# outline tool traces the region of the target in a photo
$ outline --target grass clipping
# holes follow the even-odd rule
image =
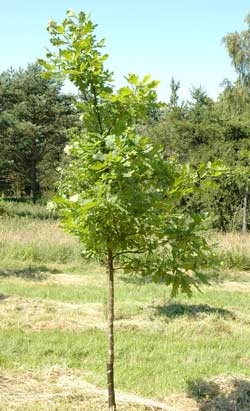
[[[49,411],[102,411],[107,409],[107,395],[106,390],[98,388],[83,379],[84,375],[83,370],[64,369],[56,366],[51,368],[38,371],[31,371],[23,373],[12,373],[8,372],[0,373],[0,411]],[[176,409],[156,401],[147,399],[131,394],[117,392],[117,402],[119,405],[119,411],[177,411]]]
[[[198,401],[198,407],[194,410],[201,411],[250,411],[250,380],[239,376],[222,376],[208,381],[196,381],[189,384],[190,395]]]
[[[37,371],[30,371],[23,373],[11,373],[6,371],[0,374],[0,411],[74,411],[101,411],[106,410],[107,406],[106,397],[106,391],[86,382],[82,370],[64,369],[55,366],[51,368]],[[189,399],[181,394],[175,404],[169,405],[128,394],[117,392],[117,401],[119,405],[119,411],[158,411],[162,410],[173,411],[250,411],[250,381],[244,377],[236,376],[222,376],[207,381],[203,380],[198,380],[189,384]],[[190,397],[193,399],[189,402]]]

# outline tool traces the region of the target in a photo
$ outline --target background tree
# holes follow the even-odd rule
[[[161,141],[165,148],[166,156],[177,155],[182,163],[191,162],[195,167],[202,161],[214,161],[221,158],[228,168],[227,174],[217,182],[217,186],[191,196],[184,204],[190,211],[207,211],[213,215],[212,223],[214,227],[223,231],[242,228],[243,233],[247,230],[249,209],[248,199],[249,193],[249,149],[250,125],[249,120],[250,98],[250,53],[249,49],[250,39],[250,19],[247,15],[246,22],[248,26],[246,31],[230,33],[223,39],[238,77],[234,84],[226,80],[222,83],[223,89],[217,101],[213,101],[201,87],[190,89],[191,99],[180,104],[175,97],[175,82],[171,81],[171,94],[170,103],[159,121],[149,124],[148,130],[153,142]],[[173,99],[175,104],[170,104]]]
[[[230,101],[234,108],[238,107],[238,114],[243,114],[239,107],[243,105],[245,113],[248,111],[250,100],[250,15],[248,14],[245,19],[248,29],[241,32],[235,32],[227,34],[223,39],[231,60],[232,65],[233,65],[238,76],[234,89],[235,93],[231,93],[228,97],[231,97]],[[248,175],[250,171],[249,162],[250,153],[248,149],[248,140],[243,142],[244,147],[242,150],[242,140],[241,138],[240,159],[241,157],[240,164],[237,169],[241,168],[241,183],[244,182],[243,207],[242,232],[246,232],[247,226],[246,215],[247,217],[247,209],[249,186]],[[240,121],[245,123],[243,127],[247,132],[247,139],[249,139],[249,131],[248,114],[244,121],[241,116]],[[238,101],[235,105],[235,94],[238,96]],[[245,158],[245,166],[242,168],[244,160]],[[242,156],[242,152],[244,152],[244,159]]]
[[[170,86],[171,91],[169,104],[169,108],[173,110],[177,108],[178,106],[179,97],[178,95],[178,91],[180,87],[180,82],[178,81],[174,81],[176,80],[172,77],[171,79]]]
[[[248,14],[245,19],[245,23],[247,24],[247,30],[240,32],[235,31],[224,36],[223,41],[226,47],[230,57],[235,70],[238,75],[238,79],[241,85],[248,87],[250,86],[250,14]]]
[[[74,111],[71,99],[61,93],[61,83],[55,81],[42,78],[42,68],[37,64],[30,64],[26,70],[9,70],[0,75],[0,146],[1,152],[0,159],[0,178],[2,191],[6,191],[14,194],[23,193],[31,196],[34,204],[42,192],[52,188],[56,177],[55,169],[59,163],[60,157],[67,140],[66,129],[74,125]]]

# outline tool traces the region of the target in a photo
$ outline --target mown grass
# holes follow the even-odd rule
[[[244,330],[244,336],[240,327],[227,326],[222,322],[217,328],[210,325],[209,332],[205,330],[206,326],[200,327],[190,326],[191,330],[186,330],[183,324],[171,327],[163,333],[130,330],[117,332],[116,339],[116,382],[119,389],[137,393],[154,398],[162,398],[174,391],[185,391],[187,382],[205,377],[210,377],[226,373],[238,373],[249,376],[249,363],[244,365],[244,358],[249,358],[250,352],[246,343],[250,337],[250,331]],[[92,373],[87,378],[92,382],[105,387],[106,380],[105,369],[105,362],[107,349],[105,332],[97,330],[87,330],[81,333],[57,330],[45,331],[39,333],[23,332],[22,330],[12,329],[1,333],[0,340],[1,346],[6,348],[0,357],[0,364],[3,369],[18,369],[27,370],[31,368],[41,368],[56,365],[66,368],[82,368]]]
[[[35,219],[31,216],[4,215],[0,220],[0,303],[1,309],[0,346],[5,348],[0,352],[0,368],[6,372],[25,372],[31,369],[42,370],[57,365],[64,369],[81,369],[88,380],[103,388],[106,384],[106,366],[107,340],[104,328],[106,312],[105,305],[107,300],[105,270],[95,263],[86,263],[81,256],[81,246],[76,240],[63,233],[57,221],[45,219]],[[192,382],[229,373],[250,377],[250,297],[249,275],[239,263],[236,270],[229,269],[209,274],[213,285],[202,288],[202,293],[195,292],[191,300],[184,296],[171,300],[169,289],[163,284],[152,284],[133,277],[124,278],[122,274],[116,277],[116,385],[121,390],[163,400],[172,393],[185,393]],[[45,402],[13,408],[23,410],[98,410],[98,404],[88,406],[78,398],[70,404],[68,399],[51,401],[47,409]],[[232,234],[228,240],[223,236],[218,236],[226,256],[239,248],[246,259],[250,258],[250,249],[245,238]],[[79,315],[86,316],[78,327]],[[38,319],[42,321],[43,327],[36,326]],[[44,307],[39,319],[39,306]],[[32,316],[32,308],[36,306],[36,313]],[[5,406],[0,399],[0,411]],[[83,311],[89,304],[91,309]],[[98,316],[98,325],[94,322]],[[71,307],[65,304],[76,304]]]
[[[57,399],[52,403],[52,401],[34,401],[29,404],[12,404],[6,403],[1,406],[0,403],[0,411],[65,411],[102,411],[108,408],[106,401],[102,400],[97,397],[95,399],[92,395],[82,394],[84,395],[77,394],[73,398]],[[152,411],[153,409],[143,407],[130,404],[131,405],[119,405],[119,411]]]
[[[78,394],[72,398],[66,398],[62,400],[56,399],[52,404],[51,400],[49,401],[34,401],[29,404],[13,404],[5,403],[2,407],[0,403],[0,411],[65,411],[102,411],[108,408],[106,401],[99,399],[98,397],[94,398],[93,395],[88,395],[86,394],[82,395]],[[151,411],[153,410],[152,406],[151,408],[129,404],[130,405],[119,405],[119,411]]]
[[[72,302],[80,303],[93,302],[97,302],[104,301],[105,290],[100,287],[91,286],[77,287],[68,287],[61,285],[45,285],[31,284],[27,281],[19,283],[17,282],[11,283],[5,280],[6,281],[1,281],[1,292],[7,296],[14,295],[18,295],[27,298],[45,299],[57,301]]]

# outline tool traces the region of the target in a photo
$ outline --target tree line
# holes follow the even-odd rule
[[[53,187],[57,177],[57,169],[61,160],[63,149],[68,139],[67,131],[77,123],[76,110],[72,101],[72,97],[62,92],[62,82],[43,78],[41,74],[43,70],[39,64],[29,64],[26,70],[20,69],[16,70],[12,68],[0,74],[0,189],[2,193],[12,197],[31,197],[34,204],[41,196],[53,192]]]
[[[166,157],[177,157],[181,163],[189,163],[198,168],[201,161],[207,163],[220,159],[227,167],[227,172],[213,185],[202,191],[198,190],[183,201],[181,206],[188,210],[196,212],[209,212],[212,227],[225,231],[236,229],[246,231],[249,224],[248,218],[250,134],[250,50],[249,46],[250,34],[250,18],[246,17],[247,28],[243,31],[231,33],[225,36],[223,40],[238,77],[235,82],[223,80],[222,91],[216,100],[211,99],[202,87],[191,87],[190,98],[183,102],[179,97],[180,83],[172,78],[170,86],[171,91],[169,100],[166,104],[148,111],[146,119],[138,124],[139,131],[146,129],[153,142],[163,144]],[[58,174],[58,168],[64,159],[64,148],[68,141],[71,130],[79,127],[78,110],[86,99],[84,95],[70,95],[63,92],[63,83],[59,79],[42,77],[44,69],[37,63],[28,65],[26,69],[10,69],[0,74],[0,192],[6,196],[25,198],[30,197],[34,204],[39,198],[48,197],[53,193]]]

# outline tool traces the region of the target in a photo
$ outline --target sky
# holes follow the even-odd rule
[[[24,67],[29,63],[45,56],[45,47],[49,47],[49,36],[46,30],[48,20],[52,18],[59,22],[64,18],[67,9],[71,9],[77,12],[81,10],[91,12],[93,21],[98,24],[97,35],[107,39],[107,51],[110,56],[108,66],[114,72],[117,86],[122,86],[124,82],[124,76],[131,71],[140,75],[151,74],[152,78],[160,81],[158,93],[161,100],[167,101],[169,97],[169,84],[172,77],[180,81],[181,87],[179,93],[182,99],[186,99],[190,96],[189,91],[192,86],[198,87],[202,86],[207,92],[209,96],[215,99],[221,90],[220,83],[226,78],[234,81],[236,77],[221,38],[229,32],[245,30],[246,26],[243,19],[250,10],[250,1],[244,0],[138,0],[0,0],[1,11],[0,18],[0,72],[12,66],[15,68]]]

